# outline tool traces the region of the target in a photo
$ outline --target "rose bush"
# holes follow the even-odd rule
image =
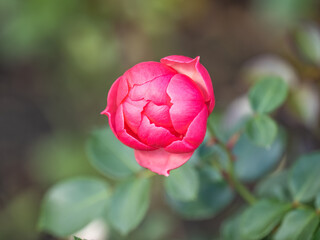
[[[111,129],[118,139],[127,146],[135,149],[135,158],[140,165],[156,173],[168,176],[170,171],[182,165],[189,160],[195,150],[203,141],[206,131],[207,118],[214,108],[215,101],[211,79],[206,69],[199,61],[199,57],[192,59],[188,57],[175,55],[166,57],[159,62],[141,62],[128,70],[114,82],[108,94],[107,107],[102,113],[108,116]]]

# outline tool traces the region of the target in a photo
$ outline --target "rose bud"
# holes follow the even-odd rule
[[[200,57],[194,59],[183,56],[170,56],[163,58],[160,62],[141,62],[128,70],[114,82],[108,94],[107,107],[102,113],[108,116],[111,129],[117,138],[126,145],[135,149],[135,158],[140,165],[156,173],[167,176],[171,170],[179,167],[189,160],[195,150],[203,141],[206,131],[207,116],[212,112],[215,102],[211,79],[207,71],[199,61]]]

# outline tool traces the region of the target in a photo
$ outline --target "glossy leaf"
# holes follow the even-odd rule
[[[251,141],[255,144],[259,146],[265,147],[269,147],[273,142],[277,134],[277,126],[275,122],[268,116],[266,115],[256,115],[247,122],[246,127],[246,133]]]
[[[260,147],[252,143],[248,138],[246,134],[242,135],[235,146],[234,145],[233,153],[236,157],[235,166],[236,173],[239,178],[244,181],[253,181],[265,175],[273,169],[280,161],[284,152],[285,147],[286,143],[286,137],[283,130],[278,131],[278,135],[272,145],[268,148]]]
[[[109,198],[110,192],[108,184],[101,180],[93,178],[77,178],[62,182],[52,187],[46,194],[43,201],[41,211],[39,222],[39,228],[60,237],[67,236],[79,230],[96,218],[100,216],[106,205]]]
[[[252,87],[249,92],[249,97],[250,103],[254,111],[258,113],[268,113],[274,110],[282,104],[286,98],[288,93],[288,87],[286,83],[280,78],[276,76],[265,76]]]
[[[146,213],[149,206],[150,198],[150,179],[144,178],[140,178],[136,179],[130,179],[123,183],[122,183],[116,188],[109,207],[108,218],[112,226],[122,234],[125,235],[138,226],[138,225],[143,219]]]
[[[315,198],[315,197],[320,191],[320,183],[319,179],[320,167],[320,151],[301,156],[297,161],[296,161],[291,170],[289,181],[289,185],[290,191],[296,201],[301,202],[308,202]]]
[[[291,206],[290,204],[282,203],[276,201],[266,200],[262,200],[245,210],[246,211],[242,214],[240,226],[240,234],[243,239],[250,240],[258,240],[263,238],[268,235],[281,220],[285,213],[289,210]]]
[[[169,177],[165,178],[165,187],[166,191],[171,197],[177,199],[175,200],[188,201],[195,199],[198,193],[199,189],[199,177],[197,172],[193,167],[188,164],[186,164],[181,167],[172,171]]]
[[[202,171],[199,173],[200,179],[200,190],[195,200],[189,201],[178,201],[168,196],[168,202],[172,208],[178,212],[181,216],[187,219],[206,219],[212,217],[219,212],[224,208],[232,201],[233,197],[233,193],[225,182],[218,181],[214,181]]]
[[[282,201],[290,201],[289,195],[290,196],[288,188],[288,173],[285,171],[273,174],[259,183],[256,188],[256,191],[259,197],[268,198],[277,200]]]
[[[311,240],[314,232],[319,222],[319,218],[313,209],[302,208],[301,209],[297,209],[290,212],[286,215],[280,227],[275,235],[275,240]]]
[[[90,161],[93,166],[99,171],[103,174],[109,177],[114,178],[125,178],[130,176],[134,173],[142,169],[136,162],[134,157],[133,150],[120,142],[114,135],[110,129],[102,129],[93,131],[91,136],[87,144],[87,150]]]

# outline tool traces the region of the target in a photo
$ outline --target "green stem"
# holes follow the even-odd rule
[[[242,184],[236,176],[234,169],[234,165],[233,156],[231,151],[232,149],[225,144],[221,142],[219,142],[228,154],[228,162],[229,160],[227,172],[229,183],[233,185],[234,188],[239,194],[247,203],[252,204],[257,201],[256,200],[256,199],[252,193],[248,190],[246,186]],[[208,127],[208,129],[210,133],[213,138],[215,137],[215,133],[213,128],[209,122]],[[233,147],[234,143],[232,146]]]
[[[232,183],[234,188],[239,194],[247,203],[252,204],[256,202],[256,199],[252,194],[246,187],[246,186],[242,184],[236,176],[234,170],[234,166],[231,158],[229,162],[229,167],[228,171],[229,177],[230,182]]]

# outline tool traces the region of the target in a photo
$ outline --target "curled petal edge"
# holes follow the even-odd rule
[[[176,70],[179,73],[189,76],[192,80],[196,82],[200,89],[205,99],[208,104],[208,110],[210,114],[214,107],[215,103],[215,99],[211,79],[209,74],[205,67],[200,63],[200,58],[199,56],[193,59],[188,57],[176,55],[171,55],[173,56],[169,56],[162,58],[160,62],[169,66]]]

